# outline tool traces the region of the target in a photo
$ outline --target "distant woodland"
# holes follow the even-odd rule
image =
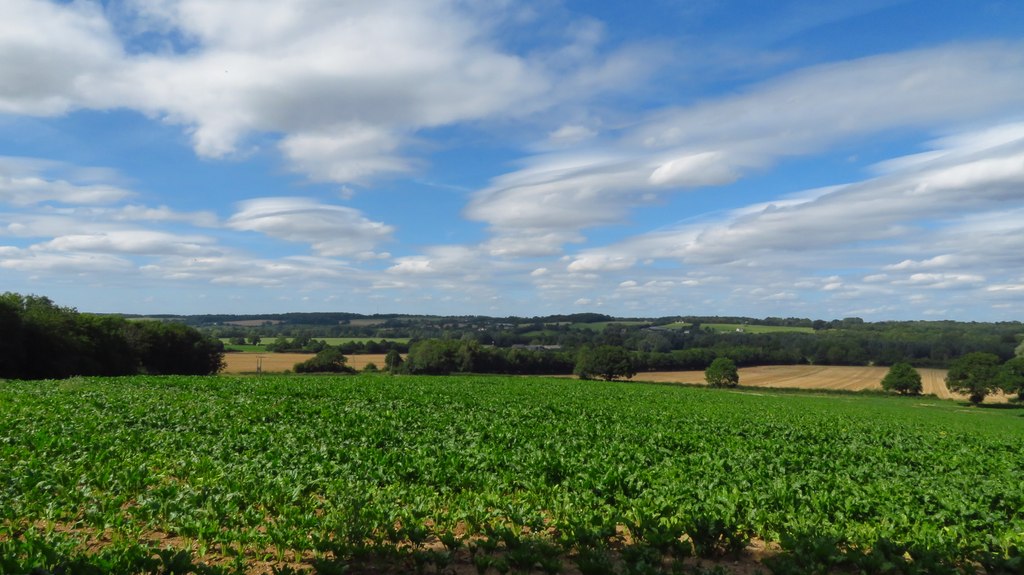
[[[596,349],[625,349],[636,372],[705,369],[718,357],[728,357],[739,366],[797,364],[890,366],[903,361],[917,367],[948,367],[954,360],[970,353],[989,353],[1005,361],[1024,351],[1024,324],[1016,321],[989,323],[946,321],[908,321],[866,322],[859,318],[832,319],[675,316],[656,318],[619,318],[593,313],[531,317],[364,315],[352,313],[303,313],[252,315],[137,316],[88,314],[56,305],[46,297],[6,293],[0,299],[0,377],[32,379],[88,375],[169,374],[211,374],[221,369],[225,340],[270,342],[259,350],[320,352],[329,347],[345,354],[399,352],[409,355],[401,370],[406,373],[444,373],[459,372],[541,374],[572,373],[582,356]],[[328,346],[324,338],[336,338],[337,343]]]
[[[6,293],[0,296],[0,377],[15,379],[65,378],[76,375],[185,374],[197,375],[216,373],[221,369],[223,358],[223,343],[179,322],[132,320],[117,316],[78,313],[75,309],[59,306],[46,297]]]

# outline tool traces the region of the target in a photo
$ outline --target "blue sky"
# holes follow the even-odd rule
[[[84,311],[139,313],[263,313],[288,311],[516,315],[596,311],[620,316],[727,315],[885,319],[1021,320],[1024,315],[1024,4],[1015,0],[824,1],[658,0],[630,2],[431,0],[134,0],[88,1],[4,0],[0,5],[0,290],[39,294]]]

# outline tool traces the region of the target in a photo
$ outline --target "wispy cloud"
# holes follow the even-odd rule
[[[536,238],[551,234],[547,250],[558,249],[557,243],[587,228],[624,221],[633,208],[657,202],[666,195],[687,188],[727,185],[753,170],[764,169],[785,157],[822,153],[843,140],[909,127],[948,127],[959,123],[999,117],[1018,109],[1019,95],[1024,88],[1024,50],[1020,44],[960,45],[893,54],[812,67],[748,89],[747,93],[689,107],[652,113],[639,127],[626,131],[619,139],[589,153],[552,153],[533,157],[525,168],[494,179],[491,186],[476,193],[466,211],[467,217],[488,223],[496,237],[509,244],[518,238],[536,245]],[[963,188],[964,178],[999,178],[999,173],[1015,171],[1015,157],[982,160],[972,165],[950,166],[945,174],[931,174],[933,184]],[[985,138],[1013,137],[1012,128],[1008,134],[975,135],[972,145],[984,145]]]

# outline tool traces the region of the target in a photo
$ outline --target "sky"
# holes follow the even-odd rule
[[[514,316],[591,312],[627,317],[706,315],[996,321],[1024,319],[1024,3],[1017,0],[649,0],[644,2],[545,0],[1,0],[0,5],[0,291],[42,295],[81,311],[143,314],[266,313],[309,311]]]

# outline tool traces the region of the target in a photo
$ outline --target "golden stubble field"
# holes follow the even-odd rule
[[[881,380],[889,370],[885,367],[791,365],[783,366],[759,366],[740,369],[740,385],[746,387],[765,387],[791,389],[862,391],[864,390],[881,390]],[[639,381],[647,381],[671,383],[689,383],[704,384],[704,371],[681,371],[679,372],[639,372],[633,379]],[[924,394],[931,394],[944,399],[962,399],[959,395],[950,393],[945,384],[946,370],[922,368],[917,370],[921,374]]]
[[[757,387],[812,390],[838,390],[851,391],[880,390],[882,379],[888,371],[887,367],[785,365],[740,368],[740,385],[744,387]],[[292,370],[295,364],[310,358],[314,354],[288,353],[227,353],[225,357],[226,366],[222,374],[255,373],[259,360],[263,372],[276,373]],[[633,380],[647,382],[705,384],[704,371],[675,371],[671,372],[642,372],[635,375]],[[946,369],[920,368],[924,393],[933,395],[939,398],[965,400],[966,396],[950,393],[945,384]],[[348,355],[348,365],[361,371],[370,361],[382,369],[384,363],[385,354]],[[986,402],[1006,402],[1006,397],[1001,394],[994,394],[986,397]]]
[[[226,367],[221,373],[229,374],[256,373],[258,364],[263,372],[276,373],[293,370],[295,364],[311,358],[315,354],[293,353],[224,353]],[[385,354],[362,354],[360,355],[347,355],[347,364],[357,370],[362,370],[367,364],[372,362],[379,368],[383,368],[384,364]]]

